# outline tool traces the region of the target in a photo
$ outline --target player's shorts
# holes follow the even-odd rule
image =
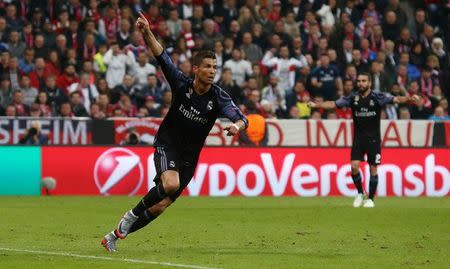
[[[170,147],[155,146],[154,158],[154,162],[156,170],[156,175],[154,181],[157,185],[161,180],[161,174],[166,171],[169,170],[177,171],[179,174],[180,183],[180,187],[178,191],[172,195],[170,197],[172,201],[175,201],[189,183],[192,178],[194,174],[198,159],[199,154],[191,151],[178,151]]]
[[[355,139],[352,146],[351,153],[351,160],[356,160],[365,161],[364,155],[367,155],[367,162],[371,165],[377,165],[381,164],[381,142],[376,139],[371,139],[365,138],[367,139]]]

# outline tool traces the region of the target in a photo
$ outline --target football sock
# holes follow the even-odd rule
[[[156,186],[151,189],[143,198],[132,210],[133,214],[136,216],[140,216],[149,208],[163,200],[167,195],[165,192],[162,182],[159,182]]]
[[[135,232],[136,231],[144,227],[158,217],[152,214],[147,210],[145,210],[133,224],[130,229],[129,233]]]
[[[361,176],[359,172],[357,173],[359,174],[353,175],[352,173],[352,178],[355,186],[356,186],[357,189],[359,194],[363,194],[363,190],[362,185]]]
[[[374,196],[377,188],[378,182],[378,175],[373,175],[375,176],[370,176],[369,187],[369,199],[374,199]]]

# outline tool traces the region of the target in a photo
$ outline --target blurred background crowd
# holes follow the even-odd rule
[[[0,116],[65,117],[91,117],[97,119],[113,117],[163,117],[170,107],[172,95],[168,84],[154,58],[146,47],[141,34],[134,25],[139,10],[143,10],[156,36],[165,47],[176,65],[188,76],[192,75],[191,57],[201,49],[215,50],[218,68],[215,80],[247,114],[256,113],[266,118],[313,119],[351,118],[351,109],[323,110],[312,110],[306,105],[309,100],[335,100],[354,91],[357,72],[371,72],[374,90],[399,95],[419,94],[422,101],[401,106],[389,105],[383,110],[382,118],[395,119],[449,119],[448,99],[450,95],[450,0],[409,1],[389,0],[326,0],[248,1],[176,0],[169,1],[127,0],[0,0]]]

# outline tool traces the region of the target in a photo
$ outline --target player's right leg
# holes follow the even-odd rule
[[[149,224],[165,211],[166,208],[176,201],[176,200],[187,186],[191,180],[194,174],[197,161],[198,157],[192,154],[188,154],[190,160],[185,160],[182,158],[179,170],[180,186],[177,191],[173,194],[167,197],[157,204],[153,206],[140,215],[137,221],[131,226],[129,233],[134,232],[144,227]],[[156,178],[155,183],[157,184],[160,178]]]
[[[171,170],[165,170],[161,175],[161,179],[141,200],[134,208],[126,213],[119,223],[117,230],[117,233],[120,238],[123,239],[127,236],[131,228],[135,221],[150,208],[159,203],[164,199],[169,196],[175,193],[179,189],[180,185],[179,175],[177,171]]]
[[[364,200],[364,191],[363,191],[361,175],[359,171],[360,161],[364,159],[364,151],[360,144],[358,142],[354,141],[351,152],[351,171],[352,179],[356,188],[358,192],[358,193],[353,202],[353,206],[356,207],[360,207],[362,204]]]
[[[180,184],[177,161],[178,155],[174,152],[161,147],[156,147],[154,156],[154,160],[157,176],[162,180],[158,180],[156,186],[151,189],[132,210],[127,211],[121,219],[116,229],[113,232],[106,234],[102,240],[102,245],[109,251],[111,251],[113,244],[115,248],[115,242],[118,238],[125,239],[130,232],[132,226],[139,218],[148,209],[159,203],[167,197],[177,192],[179,188]]]

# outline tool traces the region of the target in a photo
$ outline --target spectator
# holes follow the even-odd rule
[[[95,43],[95,39],[93,34],[89,33],[85,35],[84,41],[83,43],[79,45],[77,52],[78,56],[78,62],[91,61],[93,60],[97,52],[97,48]]]
[[[97,99],[96,103],[99,107],[99,110],[108,117],[112,115],[114,107],[110,103],[108,95],[104,93],[100,93]]]
[[[106,53],[108,49],[107,45],[105,44],[101,44],[98,51],[94,56],[94,63],[93,67],[95,71],[99,76],[104,77],[105,74],[107,70],[107,66],[104,62],[104,56]]]
[[[263,54],[261,48],[257,45],[252,43],[252,36],[250,32],[244,32],[243,35],[243,39],[241,47],[242,50],[246,56],[247,60],[251,62],[252,64],[255,63],[259,62],[262,58]]]
[[[130,96],[134,95],[139,89],[134,83],[135,82],[135,78],[133,76],[129,75],[125,75],[121,84],[116,86],[110,93],[112,103],[115,103],[120,99],[120,95],[125,94],[129,95]]]
[[[31,111],[37,107],[37,108],[39,111],[41,116],[45,117],[49,117],[53,115],[52,110],[51,104],[49,100],[47,92],[39,92],[38,96],[36,98],[35,103],[31,105],[30,110]]]
[[[307,119],[310,118],[311,114],[311,109],[308,105],[308,103],[311,99],[310,100],[310,95],[309,93],[305,91],[300,95],[300,99],[296,104],[297,107],[299,112],[299,118],[303,119]]]
[[[65,102],[61,104],[59,112],[59,116],[65,118],[71,118],[75,116],[73,112],[72,111],[71,104],[69,102]]]
[[[169,17],[167,21],[167,25],[169,29],[171,36],[174,38],[179,36],[181,32],[181,24],[182,20],[179,18],[179,14],[177,10],[174,8],[172,8],[169,13]]]
[[[16,6],[13,4],[8,4],[6,7],[6,20],[7,28],[14,31],[14,30],[19,31],[23,28],[24,24],[22,17],[18,16]]]
[[[12,96],[12,100],[11,105],[13,105],[15,107],[17,116],[28,116],[29,114],[29,106],[23,103],[23,93],[19,90],[14,90]]]
[[[433,115],[429,117],[429,120],[433,120],[437,121],[444,120],[450,120],[450,117],[445,115],[444,110],[441,106],[437,106],[434,110],[434,111]]]
[[[383,26],[383,30],[384,38],[387,39],[392,40],[396,40],[401,26],[398,20],[397,16],[395,12],[391,10],[390,10],[386,12],[384,21]]]
[[[8,50],[10,53],[12,58],[13,57],[18,57],[16,58],[22,57],[23,54],[26,48],[26,46],[25,42],[21,41],[20,38],[19,31],[15,30],[12,30],[9,35],[10,42],[8,44]]]
[[[50,19],[46,18],[44,21],[42,32],[45,42],[45,46],[49,48],[53,48],[55,46],[56,42],[56,34],[53,29],[52,26]]]
[[[315,88],[314,95],[319,95],[323,96],[325,100],[332,100],[336,97],[337,89],[342,87],[342,82],[339,76],[339,72],[333,67],[329,66],[329,57],[327,54],[323,54],[320,59],[320,66],[313,71],[311,75],[311,83]]]
[[[49,52],[49,48],[47,46],[46,48],[45,40],[44,36],[41,34],[37,34],[35,37],[34,43],[35,57],[40,58],[45,58],[47,57]]]
[[[431,46],[432,52],[432,53],[438,57],[440,66],[443,68],[446,68],[447,66],[447,54],[444,49],[443,39],[437,37],[435,38],[433,38]]]
[[[418,68],[421,68],[424,64],[425,62],[426,52],[424,51],[421,43],[416,41],[412,46],[412,48],[410,54],[410,63],[414,65]]]
[[[6,108],[10,103],[12,99],[12,92],[11,83],[10,79],[6,76],[2,76],[1,78],[0,89],[0,106],[4,107]]]
[[[74,116],[79,117],[88,117],[89,115],[88,111],[85,107],[82,100],[81,93],[78,91],[72,91],[74,92],[70,93],[70,100],[71,112],[72,110]]]
[[[41,123],[38,121],[32,121],[30,124],[30,128],[26,131],[25,135],[19,142],[20,144],[31,145],[39,145],[48,144],[48,136],[41,133]]]
[[[242,58],[242,53],[240,49],[236,48],[234,48],[232,54],[232,58],[224,63],[224,68],[228,68],[232,70],[232,74],[233,80],[238,84],[236,85],[241,86],[244,84],[245,80],[245,76],[249,76],[252,75],[252,71],[251,64],[250,62]]]
[[[48,97],[48,101],[51,108],[51,110],[55,116],[57,112],[60,111],[60,107],[62,103],[67,102],[68,100],[67,94],[62,90],[56,86],[56,76],[52,75],[50,75],[46,78],[45,82],[45,86],[42,91],[47,93]]]
[[[121,19],[120,24],[119,30],[116,34],[116,38],[115,39],[119,46],[119,47],[123,49],[124,47],[130,43],[131,39],[131,25],[129,21],[125,19]]]
[[[20,87],[19,83],[20,77],[22,73],[20,71],[18,67],[18,58],[16,57],[11,57],[9,61],[8,69],[7,72],[6,72],[11,82],[11,85],[12,89],[16,89]]]
[[[239,144],[242,146],[266,146],[268,142],[268,129],[266,121],[264,117],[258,113],[257,109],[252,104],[247,107],[248,111],[246,116],[249,121],[249,128],[242,130],[239,134]]]
[[[123,112],[121,114],[125,116],[126,117],[135,117],[137,112],[137,110],[136,106],[132,104],[130,96],[126,93],[122,93],[119,101],[116,105],[114,109],[114,110],[119,109]]]
[[[138,145],[147,144],[140,140],[139,132],[138,134],[135,130],[128,130],[125,139],[125,141],[123,141],[122,145]]]
[[[92,119],[97,120],[101,120],[106,118],[106,114],[101,110],[100,111],[100,106],[96,103],[92,103],[90,106],[90,114]]]
[[[139,88],[143,88],[148,81],[148,76],[156,73],[156,67],[148,62],[148,58],[145,52],[139,52],[138,55],[137,62],[134,63],[132,75],[136,78],[136,83]]]
[[[384,68],[384,63],[380,61],[373,61],[371,64],[372,85],[372,89],[376,91],[386,92],[390,89],[391,85],[391,82],[386,74],[385,75]]]
[[[295,68],[300,68],[304,67],[308,65],[306,61],[301,61],[290,56],[289,48],[286,46],[281,46],[279,53],[279,57],[274,57],[274,52],[271,50],[267,52],[262,60],[262,64],[268,67],[273,68],[273,73],[279,78],[281,90],[285,92],[293,88],[295,81]]]
[[[224,68],[222,74],[221,78],[218,84],[223,90],[229,94],[233,101],[237,104],[241,104],[245,101],[245,97],[242,90],[233,79],[232,74],[232,72],[230,68]]]
[[[34,50],[31,48],[26,48],[23,55],[25,55],[23,57],[19,59],[19,70],[23,73],[29,74],[29,73],[33,71],[35,67],[33,59],[34,59]]]
[[[155,100],[153,96],[147,96],[143,107],[144,108],[146,109],[147,115],[145,116],[154,117],[160,117],[160,113],[159,109],[160,105],[159,104],[155,102]]]
[[[59,57],[59,56],[56,50],[51,50],[49,53],[48,57],[48,61],[46,61],[46,64],[45,69],[47,70],[48,74],[52,74],[58,76],[61,74],[61,63]]]
[[[187,0],[178,5],[180,13],[167,2],[146,4],[142,2],[112,0],[108,2],[72,0],[66,3],[55,1],[22,1],[18,4],[7,4],[0,14],[0,73],[8,78],[8,82],[4,81],[1,98],[7,101],[3,108],[11,102],[11,93],[20,86],[20,79],[23,74],[28,74],[31,86],[47,93],[53,113],[59,113],[60,104],[68,99],[59,99],[55,103],[52,91],[61,92],[55,85],[47,90],[47,78],[52,74],[57,74],[59,85],[62,79],[67,79],[66,71],[61,74],[61,66],[74,65],[74,73],[89,73],[89,84],[97,86],[99,93],[111,94],[109,89],[122,84],[125,73],[136,77],[136,86],[146,87],[149,67],[154,59],[150,58],[140,31],[135,29],[133,16],[140,8],[144,8],[159,39],[167,45],[174,62],[188,76],[192,74],[191,57],[199,49],[205,47],[214,48],[217,60],[217,69],[215,81],[228,91],[232,89],[243,109],[247,98],[254,98],[251,93],[262,89],[269,85],[269,71],[279,72],[280,85],[287,84],[286,91],[293,96],[292,102],[298,103],[293,88],[297,79],[304,81],[303,88],[311,90],[310,94],[332,99],[347,94],[338,81],[332,84],[332,79],[339,77],[352,79],[357,71],[370,70],[373,75],[373,86],[375,90],[386,91],[393,82],[401,85],[391,87],[393,94],[402,94],[411,87],[423,95],[425,111],[409,103],[408,107],[412,118],[423,117],[442,102],[448,99],[449,63],[446,24],[445,3],[440,10],[433,0],[425,5],[409,1],[403,1],[401,7],[398,0],[380,1],[304,1],[294,0],[268,3],[225,1],[222,5],[210,0],[200,2]],[[338,73],[329,81],[333,88],[333,97],[325,96],[317,86],[317,71],[322,68],[321,54],[328,54],[329,67]],[[305,64],[299,69],[278,64],[272,68],[260,65],[261,57],[271,52],[283,62],[284,47],[288,48],[288,59],[294,58]],[[222,69],[227,61],[232,62],[232,55],[235,48],[242,49],[240,60],[249,61],[251,68],[240,70],[231,65],[232,75],[238,85],[225,75],[222,82]],[[129,91],[131,100],[140,116],[148,116],[152,108],[145,108],[146,97],[138,98],[138,88],[133,86],[133,92]],[[160,91],[168,89],[166,80],[160,70],[155,70],[156,84]],[[273,105],[266,100],[260,108],[265,117],[273,117]],[[386,106],[383,114],[392,119],[397,117],[399,106]],[[123,47],[117,55],[111,53],[109,60],[103,61],[106,54],[117,42]],[[166,103],[157,109],[164,115],[170,104]],[[345,118],[348,112],[336,111],[336,117]],[[124,59],[117,64],[110,60],[115,57]],[[121,96],[114,96],[114,89],[111,101],[117,102]],[[412,19],[409,24],[405,24],[405,14]],[[19,57],[18,70],[15,69],[15,57]],[[161,98],[152,95],[156,106]],[[126,115],[119,107],[115,114]],[[347,89],[351,90],[353,82],[349,80]],[[322,113],[327,119],[335,114]],[[96,106],[89,106],[87,110],[96,110]],[[8,26],[22,24],[21,28]],[[288,80],[281,74],[286,71]],[[64,89],[74,83],[69,81]],[[30,99],[26,98],[25,103],[30,104]],[[133,58],[133,64],[126,65]],[[141,69],[136,73],[135,66]]]
[[[105,12],[103,17],[99,20],[98,25],[99,32],[104,38],[115,41],[116,35],[119,29],[119,16],[116,16],[116,14],[113,8],[109,6],[105,8]]]
[[[6,19],[2,16],[0,16],[0,43],[3,42],[7,42],[8,33],[7,30],[7,26]]]
[[[34,118],[38,118],[42,116],[42,113],[38,104],[33,103],[30,107],[30,114],[29,116]]]
[[[409,120],[411,119],[411,115],[409,109],[406,107],[401,107],[399,110],[399,119],[402,120]]]
[[[215,83],[219,83],[218,82],[221,77],[224,63],[228,60],[228,59],[224,53],[224,48],[222,42],[223,41],[217,40],[214,43],[214,50],[216,59],[217,67],[216,74],[214,80]]]
[[[76,82],[72,84],[68,87],[68,90],[69,94],[70,94],[74,92],[79,92],[80,94],[81,100],[86,110],[86,111],[90,111],[91,104],[94,103],[99,94],[95,85],[95,84],[91,83],[90,80],[89,74],[83,73],[79,82]]]
[[[215,24],[213,20],[211,19],[206,19],[203,23],[203,30],[201,33],[201,37],[203,38],[204,42],[204,49],[207,49],[212,50],[216,41],[220,41],[223,39],[223,35],[220,33],[216,32],[214,28]]]
[[[69,94],[70,92],[69,88],[71,84],[78,83],[79,79],[76,73],[76,68],[74,64],[69,63],[65,68],[63,74],[59,76],[56,83],[58,88],[62,89],[65,93]]]
[[[23,97],[23,103],[29,106],[34,102],[38,94],[38,90],[30,85],[30,78],[28,77],[29,76],[25,74],[21,77],[20,82],[20,90],[22,91]]]
[[[147,77],[147,82],[145,86],[140,90],[138,90],[134,92],[134,96],[140,108],[142,106],[147,98],[148,97],[152,97],[154,101],[158,104],[162,104],[162,99],[163,91],[159,85],[158,86],[158,81],[155,75],[150,73]]]
[[[306,93],[307,92],[304,82],[299,80],[298,82],[297,80],[292,90],[288,91],[286,94],[286,105],[287,111],[289,111],[291,107],[296,105],[301,99],[302,95]]]
[[[270,77],[268,86],[262,89],[261,93],[262,99],[267,101],[271,104],[277,115],[282,115],[285,113],[286,109],[286,90],[282,88],[281,87],[278,82],[279,82],[279,77],[275,74],[271,74]]]
[[[416,119],[428,119],[431,114],[432,109],[431,107],[431,103],[428,98],[429,97],[423,96],[417,103],[412,106],[411,107],[411,118]]]
[[[108,65],[108,68],[106,72],[106,79],[108,83],[109,88],[113,88],[122,83],[124,76],[126,72],[126,67],[132,67],[135,63],[133,52],[129,51],[125,52],[121,50],[121,49],[117,43],[112,43],[110,49],[106,53],[103,58],[104,63]]]
[[[7,105],[5,111],[5,116],[8,117],[15,117],[17,116],[16,111],[16,109],[14,105]]]

